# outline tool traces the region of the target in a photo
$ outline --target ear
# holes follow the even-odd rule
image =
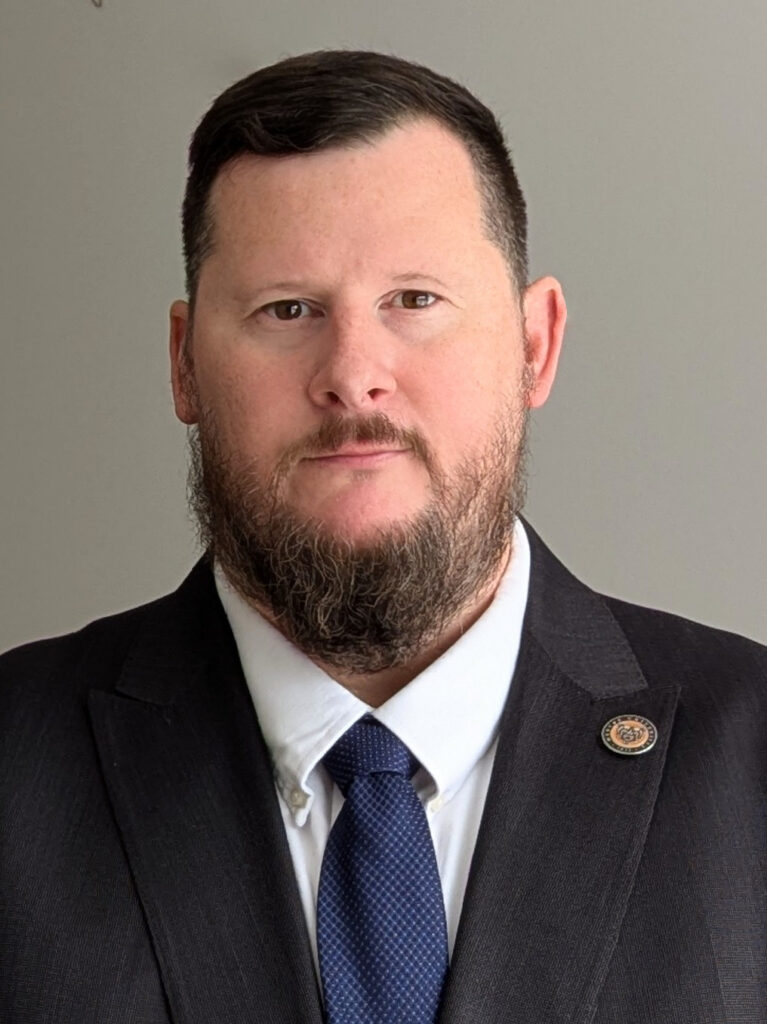
[[[544,277],[530,284],[523,295],[523,305],[527,360],[532,369],[532,386],[528,395],[528,405],[532,408],[540,407],[547,399],[553,385],[562,344],[567,312],[561,285],[554,277]]]
[[[199,416],[197,393],[194,378],[192,354],[189,347],[191,343],[189,327],[189,307],[187,301],[177,300],[172,305],[170,311],[170,345],[171,379],[175,411],[179,420],[188,425],[198,422]]]

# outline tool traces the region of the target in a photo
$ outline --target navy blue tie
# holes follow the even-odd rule
[[[370,717],[363,718],[347,731],[324,758],[323,764],[346,798],[328,839],[319,882],[317,928],[320,969],[328,1024],[434,1024],[448,964],[445,915],[440,879],[426,815],[410,780],[418,765],[406,746],[388,729]]]

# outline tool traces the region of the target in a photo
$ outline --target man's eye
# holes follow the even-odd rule
[[[300,300],[288,299],[290,300],[281,300],[266,304],[261,310],[268,316],[281,321],[286,321],[297,320],[312,315],[312,309],[307,303]]]
[[[421,309],[426,308],[432,305],[437,301],[437,297],[432,293],[426,291],[406,290],[395,296],[393,304],[408,309]]]

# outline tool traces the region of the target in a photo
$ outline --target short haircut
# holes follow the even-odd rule
[[[331,50],[299,55],[258,70],[229,87],[214,102],[197,127],[189,149],[189,169],[182,213],[183,238],[187,291],[193,306],[201,267],[213,244],[213,229],[208,200],[215,179],[225,164],[244,154],[272,157],[300,154],[374,141],[390,130],[423,118],[437,121],[464,143],[474,165],[482,200],[487,237],[502,250],[520,294],[527,283],[527,223],[525,203],[500,125],[490,110],[461,85],[425,67],[405,60],[369,51]]]

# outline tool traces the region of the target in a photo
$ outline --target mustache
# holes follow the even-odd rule
[[[351,418],[335,417],[324,420],[316,431],[288,446],[280,458],[277,468],[277,476],[280,477],[306,456],[332,454],[346,444],[360,443],[390,444],[412,450],[415,456],[424,463],[430,473],[434,470],[435,461],[429,445],[419,431],[413,428],[398,427],[382,411],[368,416]]]

